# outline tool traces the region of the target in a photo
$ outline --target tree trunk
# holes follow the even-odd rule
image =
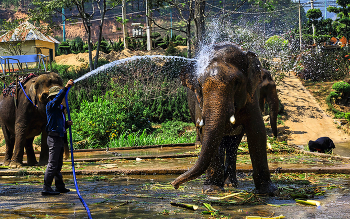
[[[87,23],[88,35],[88,42],[89,58],[89,62],[90,70],[91,72],[94,68],[92,58],[92,51],[93,47],[92,49],[91,36],[91,26],[88,26],[91,24]]]
[[[195,0],[195,14],[194,18],[196,30],[195,33],[196,40],[195,45],[197,51],[198,49],[199,43],[202,41],[205,33],[205,25],[204,18],[205,4],[205,0]]]
[[[94,65],[94,69],[98,68],[97,67],[99,55],[101,41],[102,39],[102,32],[104,20],[104,13],[101,17],[101,22],[99,26],[99,35],[97,45],[95,58]]]
[[[188,50],[187,58],[191,58],[192,57],[191,44],[191,20],[189,20],[187,24],[187,31],[186,36],[187,34],[186,38],[187,36],[187,52]]]

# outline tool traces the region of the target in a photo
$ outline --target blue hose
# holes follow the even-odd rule
[[[80,194],[76,178],[75,168],[74,163],[73,151],[72,134],[71,127],[69,126],[70,143],[71,151],[71,155],[72,169],[74,182],[77,194],[78,195],[80,200],[84,206],[87,212],[88,216],[89,219],[92,219],[90,211],[88,206],[85,202],[81,195]],[[71,87],[69,87],[66,93],[65,99],[66,103],[66,106],[68,117],[69,122],[71,120],[69,107],[68,102],[68,94]]]

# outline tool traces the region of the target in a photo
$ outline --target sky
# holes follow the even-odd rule
[[[327,11],[326,12],[326,8],[327,7],[330,6],[337,6],[336,0],[314,0],[314,8],[316,8],[320,9],[324,18],[332,18],[333,20],[336,18],[336,14],[335,13],[331,13]],[[311,9],[311,7],[310,0],[300,0],[301,3],[309,3],[305,5],[304,6],[305,12],[307,12],[307,10]],[[299,2],[298,0],[294,0],[295,2]]]

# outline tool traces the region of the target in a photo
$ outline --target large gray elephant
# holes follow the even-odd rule
[[[189,105],[192,110],[191,114],[197,128],[198,135],[202,144],[201,152],[197,161],[192,168],[177,178],[171,184],[177,189],[181,184],[198,177],[206,171],[205,191],[217,187],[223,189],[225,176],[223,163],[224,155],[221,148],[230,148],[235,151],[237,150],[237,138],[241,138],[245,132],[247,136],[249,150],[253,167],[253,178],[257,193],[264,194],[273,194],[277,191],[277,187],[271,182],[267,160],[266,147],[266,132],[259,105],[259,100],[257,91],[259,83],[261,82],[261,65],[256,55],[251,52],[244,52],[236,45],[229,43],[222,43],[214,46],[214,53],[208,65],[200,75],[196,75],[193,70],[193,65],[189,63],[189,69],[182,71],[181,76],[182,84],[188,88]],[[231,168],[235,171],[236,166],[235,162],[230,164]]]
[[[24,148],[26,149],[28,165],[36,165],[37,163],[32,144],[35,136],[42,134],[41,149],[39,163],[39,165],[44,165],[48,163],[48,158],[47,133],[45,129],[47,121],[46,114],[46,105],[49,100],[48,95],[50,87],[55,86],[59,86],[63,87],[63,82],[57,73],[49,73],[30,78],[23,86],[25,93],[23,91],[19,86],[18,89],[17,97],[15,97],[15,91],[9,94],[3,93],[0,97],[0,122],[6,144],[6,150],[5,154],[4,165],[14,167],[21,167],[23,163]],[[68,150],[68,144],[66,144],[65,151],[66,158],[69,155]]]

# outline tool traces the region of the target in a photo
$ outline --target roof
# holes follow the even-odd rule
[[[28,22],[23,22],[25,23],[20,24],[16,29],[8,31],[8,32],[0,36],[0,42],[18,41],[37,40],[38,40],[55,43],[59,44],[60,42],[53,38],[53,37],[46,35],[41,32],[32,24]]]

